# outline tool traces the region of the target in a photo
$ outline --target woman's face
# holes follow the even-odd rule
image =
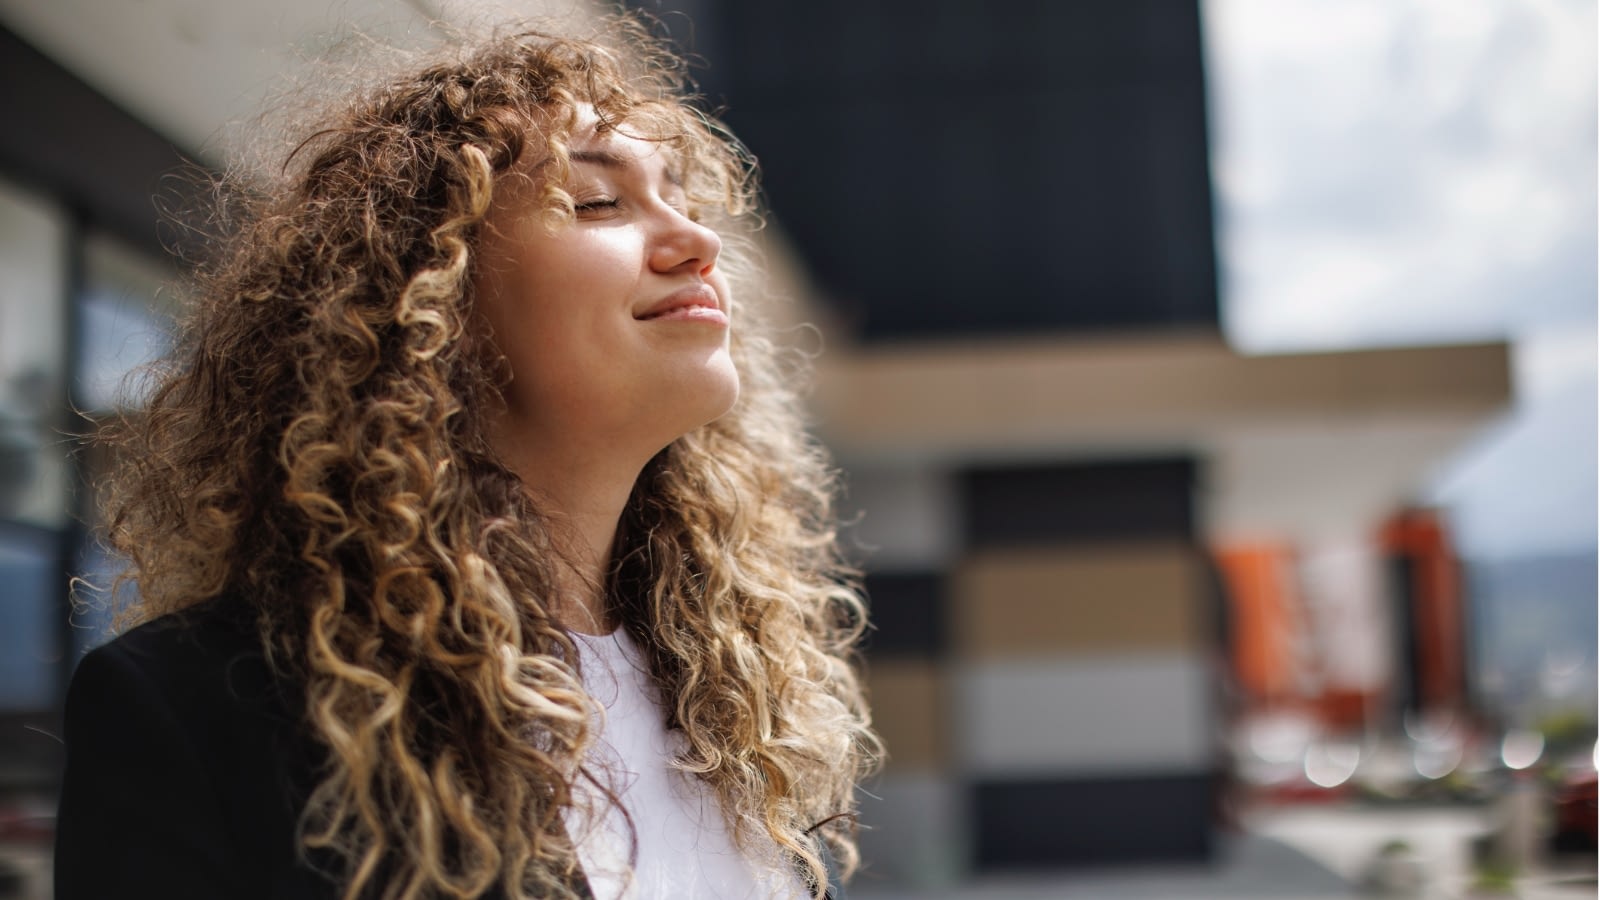
[[[569,466],[568,453],[641,456],[639,464],[678,437],[725,414],[738,397],[739,379],[729,353],[729,288],[717,264],[721,243],[718,234],[688,218],[685,193],[667,147],[611,130],[597,133],[592,112],[573,133],[568,191],[577,209],[574,219],[550,230],[536,199],[550,165],[534,162],[532,184],[507,180],[483,230],[475,285],[478,309],[496,347],[509,361],[512,379],[505,393],[506,413],[496,429],[496,442],[505,453],[530,462],[555,453],[548,462]]]

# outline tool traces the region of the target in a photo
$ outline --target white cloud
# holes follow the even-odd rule
[[[1232,342],[1247,353],[1514,339],[1515,410],[1441,468],[1426,496],[1448,504],[1462,547],[1472,555],[1497,556],[1594,547],[1596,539],[1596,125],[1596,3],[1587,0],[1205,0],[1205,12],[1224,325]]]
[[[1216,179],[1226,326],[1235,344],[1250,352],[1457,341],[1507,335],[1552,319],[1593,319],[1595,286],[1595,11],[1593,3],[1521,0],[1481,0],[1472,4],[1419,0],[1211,0],[1206,4]]]
[[[1514,412],[1443,468],[1427,497],[1447,506],[1459,548],[1471,557],[1499,557],[1593,550],[1599,538],[1596,497],[1600,490],[1596,469],[1598,427],[1594,336],[1591,330],[1582,341],[1568,335],[1542,336],[1517,345],[1516,372],[1530,390]]]

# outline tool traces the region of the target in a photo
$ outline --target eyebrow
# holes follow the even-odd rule
[[[571,162],[592,164],[614,170],[625,170],[633,167],[635,160],[607,150],[587,149],[570,150],[568,157]],[[663,169],[666,180],[675,187],[683,187],[683,179],[676,166],[669,164]]]
[[[569,154],[569,161],[575,162],[596,164],[606,168],[619,169],[629,168],[630,162],[618,154],[604,150],[571,150]]]

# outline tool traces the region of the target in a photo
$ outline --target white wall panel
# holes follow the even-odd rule
[[[1095,657],[1070,657],[1052,661],[974,664],[958,668],[955,686],[957,708],[952,725],[961,766],[968,776],[1005,777],[1098,773],[1203,770],[1210,765],[1213,740],[1209,718],[1210,671],[1197,655],[1144,654]]]
[[[840,505],[844,520],[850,523],[843,534],[849,555],[863,561],[868,571],[938,571],[947,568],[954,559],[960,537],[954,486],[948,470],[905,465],[889,468],[851,467],[846,480],[847,492]]]
[[[971,821],[964,804],[964,787],[951,779],[922,774],[912,775],[882,775],[859,789],[861,830],[858,838],[864,866],[847,893],[854,896],[856,888],[885,885],[936,888],[956,883],[968,869],[971,838],[964,824]]]

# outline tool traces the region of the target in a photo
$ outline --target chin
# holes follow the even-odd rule
[[[709,386],[705,394],[707,414],[701,425],[709,424],[729,413],[736,405],[741,393],[741,383],[739,375],[731,360],[724,360],[725,365],[717,367],[722,371],[716,372],[717,377],[715,383]]]
[[[735,407],[741,394],[741,381],[736,368],[726,354],[719,358],[714,357],[689,371],[679,370],[670,380],[671,388],[656,395],[657,400],[652,409],[657,428],[656,439],[666,444],[722,418]],[[672,398],[673,402],[663,405],[663,398]]]

